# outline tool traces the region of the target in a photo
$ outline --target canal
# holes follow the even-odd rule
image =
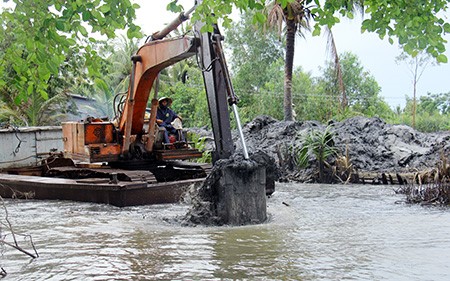
[[[0,264],[8,273],[4,280],[284,280],[450,280],[450,209],[403,204],[404,196],[395,194],[391,186],[350,185],[316,185],[284,183],[276,186],[277,190],[267,202],[269,218],[266,224],[238,227],[183,227],[179,221],[187,211],[188,204],[158,205],[120,208],[107,205],[61,201],[29,201],[5,199],[10,221],[16,232],[31,234],[40,257],[34,260],[11,248],[3,246]],[[19,237],[19,243],[29,250],[29,246]],[[6,234],[2,225],[2,235]]]

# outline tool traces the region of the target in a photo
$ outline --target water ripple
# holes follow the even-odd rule
[[[10,219],[16,231],[31,234],[41,256],[33,261],[12,249],[4,248],[1,266],[7,270],[9,280],[447,280],[450,275],[450,254],[446,249],[450,249],[450,211],[446,208],[425,207],[395,203],[404,199],[389,188],[377,186],[355,186],[288,184],[277,184],[277,190],[267,202],[269,220],[265,224],[241,227],[182,227],[175,219],[187,213],[188,205],[176,204],[121,208],[105,205],[59,201],[28,201],[6,200]]]

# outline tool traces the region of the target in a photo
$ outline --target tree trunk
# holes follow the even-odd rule
[[[417,56],[415,59],[415,66],[413,76],[413,98],[412,117],[412,128],[415,129],[416,127],[416,95],[417,83],[420,77],[418,79],[418,75],[419,61]]]
[[[319,162],[319,183],[324,183],[324,163],[321,159]]]
[[[414,81],[413,90],[413,100],[412,117],[412,128],[415,129],[416,127],[416,108],[417,104],[416,97],[416,81]]]
[[[295,38],[296,33],[297,29],[297,26],[294,20],[287,19],[286,22],[287,27],[286,36],[286,46],[285,69],[284,94],[284,121],[294,121],[292,101],[292,84],[293,62],[294,58]]]

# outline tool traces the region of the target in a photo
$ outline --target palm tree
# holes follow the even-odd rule
[[[74,85],[70,92],[86,97],[95,99],[95,109],[91,106],[84,106],[90,111],[96,111],[102,117],[115,118],[117,113],[114,102],[119,102],[115,97],[117,95],[125,96],[127,92],[132,67],[131,56],[135,54],[139,47],[138,40],[130,40],[124,36],[120,37],[110,42],[106,42],[100,49],[100,53],[105,59],[105,64],[103,76],[94,79],[89,85],[83,84]]]
[[[310,22],[314,15],[311,12],[312,5],[310,0],[294,0],[285,4],[283,8],[283,1],[279,0],[273,0],[268,4],[266,8],[268,12],[268,24],[273,27],[277,28],[280,35],[282,31],[283,23],[287,26],[285,30],[286,38],[285,71],[284,88],[284,121],[293,121],[294,117],[292,105],[292,82],[293,64],[295,45],[295,35],[298,34],[302,37],[305,36],[303,30],[308,31],[311,29]],[[328,41],[335,64],[337,82],[342,92],[342,99],[341,104],[344,108],[347,104],[347,100],[342,80],[342,73],[339,64],[339,60],[337,54],[335,42],[331,32],[331,29],[327,28],[328,35]],[[357,11],[363,14],[363,0],[347,0],[345,5],[349,11]]]
[[[303,37],[304,37],[303,30],[310,30],[310,24],[309,22],[312,17],[309,7],[304,7],[304,0],[296,0],[287,4],[284,8],[282,5],[280,0],[274,0],[267,6],[268,12],[268,22],[270,26],[275,27],[281,35],[283,23],[286,25],[286,41],[285,64],[284,95],[284,121],[293,121],[294,117],[292,103],[292,81],[293,65],[295,45],[295,36],[297,33]]]
[[[11,124],[18,126],[24,125],[28,125],[28,121],[24,115],[12,104],[8,104],[0,99],[0,124]]]
[[[42,98],[40,94],[33,93],[24,104],[16,105],[12,99],[0,100],[0,123],[5,123],[17,126],[35,126],[54,125],[58,125],[61,119],[65,117],[69,110],[66,105],[68,104],[69,98],[65,93],[59,93],[47,99]]]
[[[335,75],[336,83],[342,95],[340,104],[342,112],[345,112],[345,110],[348,105],[348,100],[344,83],[343,77],[343,73],[334,38],[333,34],[330,27],[326,26],[325,31],[328,37],[327,42],[329,52],[332,58],[335,71]],[[356,12],[362,15],[364,14],[363,0],[347,0],[345,4],[348,11],[352,12]]]
[[[345,112],[345,110],[348,105],[348,101],[345,87],[343,77],[343,73],[340,61],[339,55],[338,55],[336,46],[333,34],[330,28],[326,27],[325,31],[328,36],[327,43],[327,47],[331,56],[333,60],[334,71],[336,84],[338,85],[338,88],[342,95],[341,103],[340,103],[342,112]]]
[[[120,92],[127,91],[128,87],[129,77],[130,76],[132,67],[131,56],[135,54],[139,48],[139,44],[138,40],[130,40],[122,35],[118,39],[113,41],[113,47],[110,51],[107,47],[103,52],[109,53],[105,56],[109,63],[107,71],[107,77],[105,77],[106,82],[109,86],[115,90]]]

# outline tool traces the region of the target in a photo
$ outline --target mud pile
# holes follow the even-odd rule
[[[279,121],[267,116],[259,116],[244,126],[244,133],[250,155],[260,149],[276,159],[277,164],[281,169],[284,177],[293,179],[297,178],[301,180],[303,174],[309,174],[313,170],[297,170],[292,157],[292,146],[301,147],[303,140],[302,136],[313,130],[324,130],[329,125],[333,126],[331,130],[334,134],[334,142],[340,154],[345,155],[347,146],[350,160],[352,164],[358,171],[377,172],[411,172],[435,167],[443,155],[448,158],[450,154],[450,131],[433,133],[421,133],[408,126],[387,124],[380,118],[355,117],[339,122],[333,122],[325,125],[315,121],[293,121],[289,122]],[[240,143],[236,135],[235,140],[238,151],[240,148]],[[309,162],[313,165],[314,159]]]
[[[334,122],[330,124],[334,133],[334,142],[340,153],[344,156],[347,146],[350,160],[354,167],[360,171],[389,172],[404,172],[420,170],[435,167],[442,155],[448,157],[450,153],[450,132],[422,133],[404,125],[395,125],[387,124],[379,118],[354,117],[341,122]],[[280,166],[284,167],[285,173],[290,173],[293,168],[289,160],[289,149],[293,146],[302,147],[302,136],[312,130],[325,130],[327,125],[312,121],[296,122],[286,122],[278,121],[266,116],[259,116],[244,127],[244,131],[249,150],[262,149],[277,159]]]

